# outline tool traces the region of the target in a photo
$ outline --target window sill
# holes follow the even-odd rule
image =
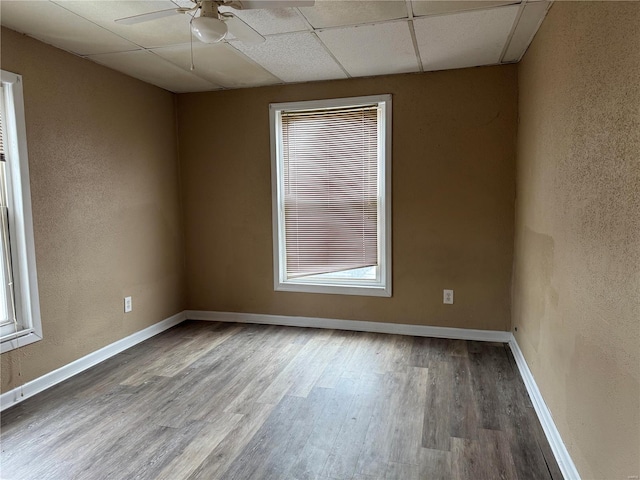
[[[385,286],[379,285],[364,286],[348,285],[339,285],[310,283],[290,282],[278,282],[275,286],[276,291],[329,294],[364,296],[391,297],[391,289],[390,285]]]
[[[19,347],[21,348],[25,346],[42,340],[42,336],[32,331],[32,332],[19,336],[15,338],[9,338],[1,340],[0,349],[0,353],[5,353],[18,348]]]

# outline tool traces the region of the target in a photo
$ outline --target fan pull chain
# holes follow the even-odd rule
[[[190,34],[190,53],[191,63],[190,70],[193,71],[195,70],[194,60],[193,51],[193,41],[192,24],[194,17],[195,19],[195,14],[194,12],[190,21],[190,28],[189,26]]]

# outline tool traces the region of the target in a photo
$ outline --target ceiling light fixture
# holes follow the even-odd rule
[[[194,35],[201,41],[205,43],[216,43],[222,41],[225,37],[227,33],[227,25],[221,20],[215,17],[202,16],[194,18],[191,23],[191,29]]]

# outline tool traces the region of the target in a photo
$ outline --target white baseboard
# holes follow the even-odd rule
[[[580,480],[580,476],[570,456],[553,420],[551,413],[546,404],[516,340],[512,335],[509,344],[520,373],[530,397],[547,439],[563,476],[565,480]]]
[[[185,320],[184,312],[180,312],[162,321],[104,347],[68,364],[23,385],[0,395],[0,411],[14,405],[83,371],[159,333],[180,323]]]
[[[508,343],[512,337],[511,333],[503,331],[482,330],[403,324],[399,324],[363,321],[309,317],[273,315],[225,312],[186,310],[185,315],[187,319],[226,322],[249,323],[342,330],[431,337]]]

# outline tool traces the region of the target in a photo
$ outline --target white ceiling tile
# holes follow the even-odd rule
[[[525,4],[522,14],[514,31],[512,38],[508,47],[503,61],[508,62],[514,62],[519,61],[527,49],[545,16],[550,2],[542,1],[536,1]]]
[[[316,0],[314,7],[300,7],[300,11],[314,28],[321,28],[369,23],[404,18],[408,15],[405,0]]]
[[[219,87],[184,70],[170,63],[149,51],[139,50],[138,51],[88,56],[91,60],[128,75],[176,93],[185,92],[204,91],[213,90]]]
[[[386,23],[333,29],[318,32],[318,36],[351,76],[364,76],[412,72],[420,71],[407,20]]]
[[[55,0],[63,7],[145,48],[149,48],[189,42],[191,32],[189,23],[191,18],[189,14],[178,14],[137,24],[129,25],[114,23],[116,19],[173,8],[177,8],[175,4],[169,1],[151,1],[135,0],[125,1],[115,0],[89,1]]]
[[[487,8],[504,5],[516,4],[520,3],[520,0],[435,0],[411,0],[412,8],[414,16],[422,16],[437,15],[456,12]]]
[[[424,70],[428,71],[450,69],[494,64],[498,63],[519,9],[518,5],[432,17],[422,17],[414,19],[414,28]]]
[[[195,69],[194,74],[216,84],[231,88],[261,86],[281,83],[280,80],[229,45],[223,44],[207,44],[196,42],[193,46],[194,63]],[[184,69],[189,70],[191,63],[190,48],[189,44],[154,49],[153,52]]]
[[[235,15],[261,34],[265,35],[303,31],[308,30],[308,26],[301,16],[294,8],[266,9],[238,10],[228,7],[221,7],[220,12],[229,12]]]
[[[0,4],[1,20],[2,25],[17,31],[27,34],[44,42],[79,55],[104,53],[137,49],[139,47],[112,33],[50,2],[40,1],[8,1],[2,0]]]
[[[268,37],[264,43],[250,46],[237,41],[230,42],[232,45],[285,82],[299,82],[331,79],[346,78],[345,74],[336,62],[326,51],[314,34],[310,33],[291,33]]]

